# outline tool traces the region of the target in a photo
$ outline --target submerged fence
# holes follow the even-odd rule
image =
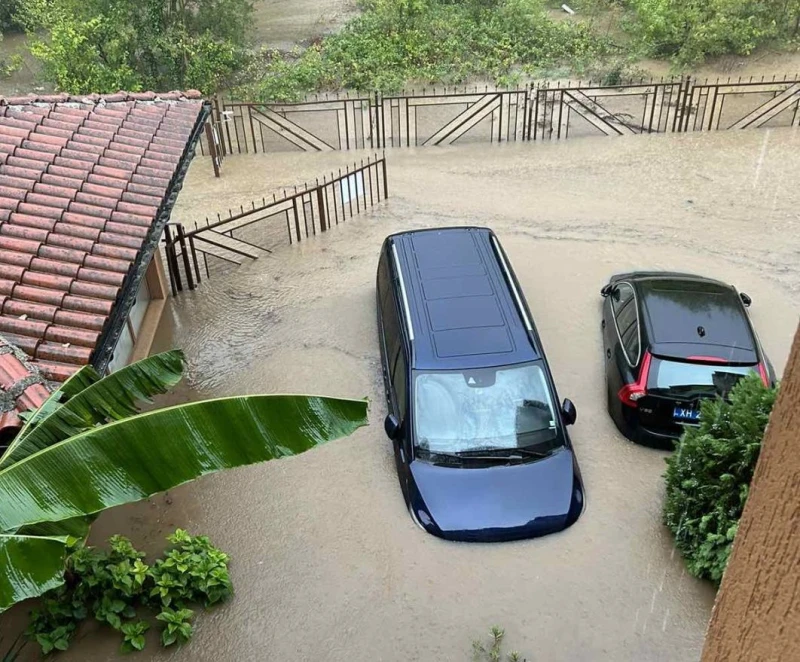
[[[369,95],[316,97],[298,104],[265,104],[214,99],[211,126],[201,146],[203,153],[213,155],[217,168],[225,155],[289,150],[318,151],[445,145],[460,142],[498,142],[559,139],[581,135],[612,135],[740,129],[767,126],[798,126],[800,122],[800,75],[770,78],[705,81],[701,83],[688,78],[607,85],[586,82],[530,85],[517,90],[497,90],[488,88],[428,89],[391,96]]]
[[[204,223],[197,223],[188,229],[181,223],[171,223],[166,226],[164,236],[164,253],[173,296],[186,288],[191,290],[225,265],[239,265],[272,252],[273,248],[286,243],[299,243],[367,210],[388,197],[388,181],[385,157],[370,157],[365,161],[304,186],[278,196],[251,203],[250,207],[241,206],[238,210],[229,210],[227,216],[219,214],[213,219],[207,217]]]

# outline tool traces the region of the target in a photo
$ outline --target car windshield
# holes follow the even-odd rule
[[[689,395],[694,393],[726,395],[739,379],[743,376],[756,373],[757,366],[732,366],[721,364],[711,364],[691,363],[659,359],[654,359],[651,366],[648,382],[648,391]]]
[[[523,448],[547,454],[563,445],[558,433],[552,400],[543,368],[540,362],[516,366],[462,371],[421,372],[416,374],[414,391],[416,447],[426,452],[451,454],[473,451]]]

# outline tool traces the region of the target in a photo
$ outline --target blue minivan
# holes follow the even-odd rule
[[[576,409],[569,399],[560,403],[536,328],[514,273],[496,235],[487,228],[459,227],[405,232],[387,237],[381,250],[377,278],[378,329],[388,410],[384,429],[392,441],[401,488],[413,520],[428,532],[453,541],[503,541],[539,536],[566,529],[580,517],[585,499],[581,477],[567,429],[576,419]]]

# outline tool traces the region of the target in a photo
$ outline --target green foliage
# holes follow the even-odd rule
[[[135,621],[131,622],[123,623],[120,629],[123,635],[123,642],[121,646],[122,652],[130,652],[143,650],[146,644],[145,633],[150,629],[150,624],[144,621]]]
[[[287,55],[271,51],[263,51],[241,75],[237,94],[242,97],[266,101],[294,100],[312,91],[331,89],[394,92],[411,82],[454,84],[477,78],[490,79],[500,85],[515,85],[523,74],[533,74],[545,67],[567,62],[578,69],[607,51],[607,44],[593,36],[588,27],[572,22],[555,22],[548,17],[540,0],[474,0],[465,3],[442,0],[371,0],[364,4],[365,12],[353,20],[340,32],[330,36],[304,51],[295,51]]]
[[[3,0],[0,3],[0,32],[9,32],[19,30],[22,26],[17,16],[20,6],[20,0]]]
[[[150,575],[155,585],[151,590],[151,596],[161,600],[167,608],[173,604],[197,603],[205,607],[210,607],[228,598],[233,593],[227,569],[228,556],[213,546],[207,537],[202,536],[194,537],[188,535],[185,531],[178,530],[168,538],[173,547],[165,556],[154,564],[150,571]]]
[[[134,502],[213,472],[303,452],[332,439],[348,435],[366,422],[367,402],[304,396],[245,396],[197,402],[139,414],[139,405],[176,384],[183,372],[184,356],[178,349],[141,360],[101,379],[88,365],[74,374],[29,419],[0,458],[0,612],[19,602],[64,586],[66,549],[86,539],[91,524],[100,512],[116,505]],[[124,620],[148,569],[125,541],[113,541],[111,553],[118,557],[104,575],[97,567],[97,558],[79,551],[70,558],[71,569],[79,573],[93,568],[87,586],[106,587],[93,613],[114,627]],[[177,553],[204,557],[197,583],[187,584],[194,599],[209,605],[226,596],[230,587],[222,565],[228,560],[210,552],[206,539],[176,540]],[[79,602],[65,613],[63,601],[43,615],[49,627],[37,629],[43,647],[53,650],[61,645],[83,603]],[[120,603],[119,592],[127,599]]]
[[[708,579],[718,585],[725,570],[758,458],[765,429],[775,400],[777,389],[765,387],[758,376],[745,377],[733,388],[727,401],[721,399],[704,401],[701,405],[700,425],[695,428],[687,428],[674,454],[667,459],[666,494],[663,517],[665,523],[675,536],[675,544],[686,560],[688,570],[695,577]]]
[[[627,29],[636,36],[646,53],[658,57],[672,57],[677,64],[682,66],[695,64],[707,57],[732,53],[746,55],[759,45],[774,38],[790,36],[800,20],[800,3],[796,0],[628,0],[633,13],[626,25]]]
[[[81,622],[91,617],[124,635],[120,650],[127,652],[142,650],[145,645],[145,634],[151,625],[146,621],[136,619],[140,611],[148,609],[156,613],[155,619],[162,623],[161,640],[164,646],[187,643],[192,634],[190,605],[198,604],[206,608],[221,603],[233,594],[228,572],[228,556],[217,548],[204,536],[194,537],[179,529],[167,538],[172,546],[150,567],[145,562],[145,555],[134,548],[128,539],[118,535],[109,538],[109,550],[78,546],[67,558],[68,583],[44,595],[41,607],[33,611],[27,635],[39,644],[44,654],[57,650],[66,650]]]
[[[187,642],[191,637],[193,631],[190,621],[193,615],[192,610],[186,609],[173,609],[166,607],[155,617],[160,621],[166,624],[165,625],[161,635],[161,644],[166,647],[175,644],[181,645]]]
[[[497,626],[492,626],[489,631],[490,639],[488,647],[479,640],[474,640],[472,644],[473,658],[473,662],[500,662],[504,659],[502,653],[502,643],[505,636],[505,631],[501,628]],[[517,651],[512,651],[504,658],[509,662],[525,662]]]
[[[25,28],[33,35],[44,29],[47,38],[34,37],[30,50],[42,64],[44,77],[62,90],[74,93],[151,89],[162,90],[196,88],[207,93],[217,90],[243,63],[246,57],[246,36],[252,16],[252,1],[246,0],[19,0],[24,3]]]

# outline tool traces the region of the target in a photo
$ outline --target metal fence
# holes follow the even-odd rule
[[[468,142],[495,142],[562,139],[582,135],[615,135],[753,128],[763,126],[798,126],[800,122],[800,75],[697,82],[690,78],[632,81],[617,85],[605,85],[589,82],[536,84],[513,90],[482,88],[434,88],[394,95],[317,96],[298,104],[263,104],[215,99],[212,122],[219,144],[210,143],[210,132],[202,145],[203,154],[221,155],[292,150],[319,151],[441,145]]]
[[[192,291],[202,280],[223,269],[257,259],[281,245],[299,243],[371,208],[388,197],[388,181],[385,157],[370,157],[365,161],[304,186],[259,202],[253,201],[249,207],[240,206],[239,210],[229,210],[226,216],[219,214],[189,228],[179,223],[168,223],[164,235],[164,253],[173,296],[187,288]]]

